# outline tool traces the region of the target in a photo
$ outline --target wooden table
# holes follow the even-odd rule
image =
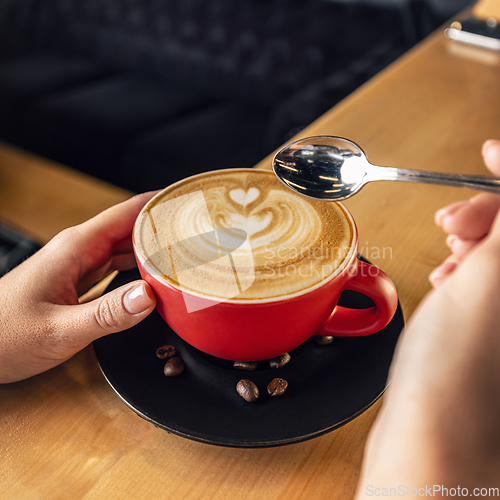
[[[171,435],[142,420],[119,400],[102,377],[90,347],[59,367],[28,380],[0,387],[0,497],[12,499],[158,499],[243,498],[247,499],[352,498],[356,488],[366,437],[380,407],[380,401],[358,418],[336,431],[304,443],[269,449],[231,449],[202,444]],[[486,174],[479,154],[483,140],[500,136],[500,59],[497,54],[456,46],[438,32],[304,130],[300,136],[324,134],[344,136],[361,144],[374,164],[451,172]],[[429,288],[427,274],[448,255],[443,234],[434,226],[433,213],[440,206],[470,195],[458,189],[399,183],[371,184],[347,204],[359,226],[361,253],[384,269],[396,283],[405,315],[409,317]],[[68,225],[77,223],[130,195],[121,190],[6,147],[0,147],[0,218],[20,226],[42,243]],[[270,168],[270,157],[259,163],[258,168]]]

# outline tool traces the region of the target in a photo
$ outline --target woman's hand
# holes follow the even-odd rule
[[[79,297],[113,270],[127,270],[135,266],[131,237],[134,222],[140,210],[155,193],[151,192],[136,196],[105,211],[81,225],[64,230],[34,255],[0,279],[0,382],[5,383],[23,379],[51,368],[65,361],[97,338],[132,327],[143,319],[154,309],[156,302],[154,294],[148,284],[141,280],[125,285],[85,304],[79,304]]]
[[[453,272],[467,254],[486,236],[490,233],[492,225],[500,208],[500,195],[485,193],[466,200],[452,204],[438,211],[435,218],[437,225],[443,228],[448,235],[447,243],[453,254],[431,273],[429,278],[434,287],[439,286],[448,275]],[[493,174],[500,177],[500,141],[490,140],[484,143],[482,153],[485,164]]]
[[[500,195],[482,194],[468,201],[451,205],[437,213],[436,220],[450,235],[447,240],[454,254],[430,276],[437,288],[427,295],[412,316],[399,340],[391,366],[392,381],[387,390],[382,408],[371,431],[365,453],[362,475],[356,499],[371,497],[374,491],[415,491],[421,496],[444,496],[442,488],[467,488],[470,497],[475,488],[497,487],[500,467],[500,440],[498,436],[500,415],[500,355],[500,204]],[[488,141],[483,150],[485,163],[491,171],[500,176],[500,141]]]

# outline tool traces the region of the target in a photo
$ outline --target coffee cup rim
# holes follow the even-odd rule
[[[147,263],[141,252],[138,235],[139,226],[139,222],[144,212],[168,189],[172,189],[181,184],[198,177],[234,172],[259,172],[268,173],[274,176],[274,172],[270,170],[251,168],[236,168],[219,169],[203,172],[187,177],[165,187],[149,200],[140,211],[134,223],[132,235],[133,247],[136,258],[146,273],[163,286],[169,287],[179,292],[209,301],[213,301],[218,303],[237,304],[262,304],[267,303],[280,302],[298,297],[309,293],[326,285],[344,272],[357,255],[358,239],[358,232],[356,224],[352,215],[342,202],[328,202],[335,203],[341,208],[351,224],[353,231],[353,236],[351,246],[347,254],[341,263],[334,272],[322,280],[308,287],[295,292],[266,298],[242,298],[222,299],[217,297],[192,290],[183,290],[180,286],[161,277],[155,269]]]

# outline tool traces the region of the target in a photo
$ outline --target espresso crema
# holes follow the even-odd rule
[[[135,241],[139,253],[149,266],[150,272],[185,291],[198,295],[238,301],[272,299],[299,293],[317,285],[334,274],[343,266],[354,250],[354,230],[352,220],[343,207],[336,203],[318,201],[295,194],[280,182],[272,172],[252,169],[231,169],[197,175],[172,185],[151,201],[141,215],[135,227]]]

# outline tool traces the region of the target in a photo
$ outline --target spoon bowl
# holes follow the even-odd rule
[[[359,192],[368,182],[380,180],[416,182],[445,185],[491,192],[500,194],[500,178],[441,173],[375,166],[370,163],[362,149],[352,141],[340,137],[328,136],[316,136],[297,141],[286,146],[277,152],[273,160],[273,169],[278,178],[291,189],[305,196],[326,201],[342,201]]]
[[[351,141],[337,137],[319,136],[305,139],[295,142],[281,149],[274,157],[273,166],[274,171],[278,178],[294,191],[309,197],[317,199],[340,201],[349,197],[358,192],[364,185],[363,181],[369,164],[365,155],[361,148]]]

